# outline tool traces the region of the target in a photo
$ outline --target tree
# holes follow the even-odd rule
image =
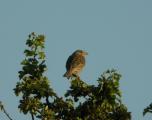
[[[18,81],[14,90],[15,95],[21,97],[18,107],[21,112],[25,114],[31,114],[31,120],[35,120],[35,118],[42,120],[131,120],[131,113],[128,111],[126,106],[122,103],[121,96],[121,92],[119,89],[119,81],[121,76],[115,69],[105,71],[97,80],[97,85],[90,85],[85,82],[80,78],[76,77],[72,77],[69,81],[71,85],[70,86],[69,90],[65,93],[65,97],[60,97],[56,94],[50,84],[48,79],[45,75],[45,71],[48,69],[45,63],[45,55],[44,51],[45,43],[45,39],[44,35],[36,35],[35,33],[31,33],[28,38],[26,42],[27,48],[24,52],[25,58],[21,63],[22,69],[19,73],[19,83]]]

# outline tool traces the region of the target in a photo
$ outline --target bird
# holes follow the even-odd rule
[[[79,79],[79,74],[85,65],[85,56],[89,54],[85,51],[81,50],[77,49],[79,50],[77,50],[70,55],[67,60],[66,65],[66,71],[64,75],[63,76],[63,77],[67,77],[67,79],[69,79],[74,76],[78,77]]]

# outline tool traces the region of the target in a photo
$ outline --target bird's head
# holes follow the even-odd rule
[[[76,50],[74,53],[77,55],[85,56],[89,54],[85,51],[81,50]]]

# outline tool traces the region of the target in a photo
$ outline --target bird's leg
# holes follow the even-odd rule
[[[73,74],[73,78],[74,77],[78,80],[80,80],[80,76],[76,74]]]
[[[77,79],[80,80],[80,76],[77,75]]]

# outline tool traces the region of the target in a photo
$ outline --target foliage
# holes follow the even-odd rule
[[[97,85],[89,85],[77,77],[73,77],[69,82],[71,83],[70,89],[65,93],[65,97],[59,97],[53,90],[49,84],[49,80],[44,74],[47,69],[45,62],[45,58],[44,47],[45,39],[44,35],[36,35],[35,33],[31,33],[26,43],[28,47],[24,52],[25,58],[21,63],[22,69],[19,73],[19,77],[20,81],[16,85],[14,89],[16,96],[21,96],[18,108],[19,108],[21,112],[25,114],[30,113],[33,120],[36,118],[43,120],[101,120],[131,120],[131,113],[127,111],[126,105],[122,104],[121,97],[121,92],[119,89],[119,82],[121,75],[115,70],[108,70],[101,75],[98,79]]]
[[[148,113],[152,113],[152,103],[144,109],[143,114],[144,115],[146,115]]]
[[[49,98],[57,97],[53,90],[49,85],[49,81],[47,77],[45,76],[44,75],[44,71],[45,72],[47,68],[45,64],[45,54],[43,50],[44,48],[45,39],[44,35],[35,35],[35,33],[31,33],[26,43],[26,44],[28,47],[24,52],[26,57],[25,58],[21,63],[22,67],[22,69],[23,70],[19,71],[19,77],[20,81],[18,82],[17,83],[16,87],[14,90],[16,96],[22,96],[22,98],[18,107],[19,107],[20,111],[24,113],[25,114],[29,113],[31,114],[33,119],[34,119],[34,116],[44,119],[51,119],[51,117],[53,117],[54,112],[50,109],[48,109],[49,102]]]
[[[79,79],[75,79],[71,81],[71,89],[67,91],[68,92],[64,95],[67,97],[73,98],[74,102],[79,102],[79,105],[76,107],[75,108],[73,112],[74,120],[129,120],[131,119],[131,115],[130,112],[127,112],[127,108],[121,103],[121,93],[119,89],[119,80],[121,76],[122,75],[118,74],[115,70],[109,70],[105,72],[104,72],[98,80],[98,85],[96,86],[92,85],[88,85],[81,80]],[[82,97],[84,98],[83,102],[80,101],[82,101]]]

